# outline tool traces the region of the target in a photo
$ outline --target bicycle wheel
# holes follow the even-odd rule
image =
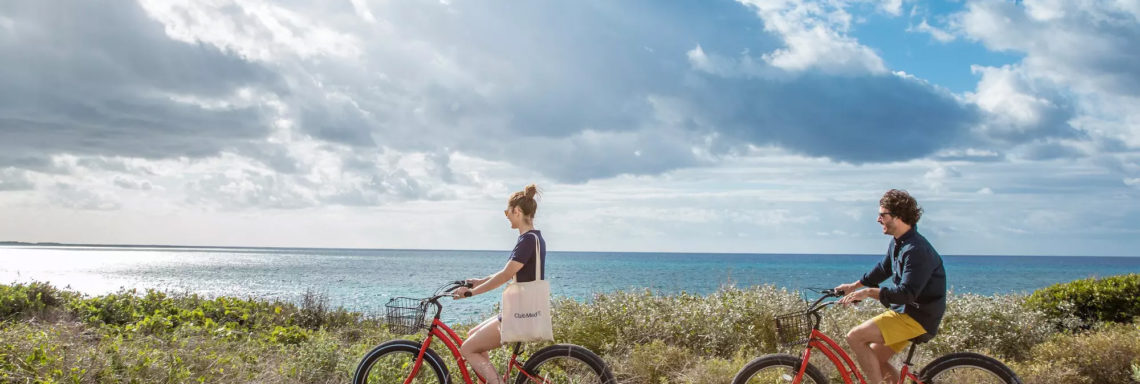
[[[927,384],[947,384],[951,383],[960,384],[1021,384],[1021,381],[1013,371],[1001,362],[988,356],[975,353],[964,352],[950,354],[939,357],[924,367],[919,375],[922,381]]]
[[[615,382],[612,372],[601,358],[588,349],[580,346],[568,344],[559,344],[546,347],[538,351],[529,358],[524,365],[523,371],[518,374],[516,384],[546,383],[553,384],[610,384]]]
[[[355,372],[353,380],[353,384],[380,384],[403,383],[411,374],[416,359],[420,350],[421,344],[407,340],[392,340],[378,346],[365,355]],[[424,354],[423,360],[418,372],[411,382],[418,384],[442,384],[447,382],[448,374],[447,367],[437,354],[429,348]]]
[[[770,354],[753,360],[742,368],[733,379],[733,384],[780,384],[793,382],[801,366],[801,358],[786,354]],[[828,380],[818,368],[809,363],[805,371],[805,375],[800,382],[808,384],[828,384]]]

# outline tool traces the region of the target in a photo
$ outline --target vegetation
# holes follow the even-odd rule
[[[1075,319],[1081,321],[1087,327],[1100,322],[1132,323],[1140,313],[1140,274],[1126,274],[1099,279],[1091,278],[1058,284],[1036,291],[1025,300],[1029,306],[1046,312],[1051,318],[1068,320]],[[1071,327],[1065,324],[1058,324],[1061,329]]]
[[[299,303],[128,290],[93,298],[42,283],[0,285],[0,382],[37,383],[347,383],[362,354],[378,343],[395,337],[423,337],[392,335],[379,320],[328,305],[327,297],[309,291]],[[777,344],[771,316],[802,308],[802,297],[794,292],[764,286],[745,288],[726,287],[710,295],[661,295],[649,291],[600,294],[588,302],[556,299],[556,340],[586,346],[606,358],[622,383],[726,383],[747,362],[758,355],[783,350]],[[975,351],[995,356],[1011,365],[1027,383],[1140,383],[1140,326],[1130,317],[1113,316],[1111,312],[1135,309],[1138,295],[1133,292],[1120,301],[1108,296],[1136,287],[1136,274],[1048,287],[1029,296],[1011,295],[998,296],[952,295],[940,335],[919,349],[917,366],[949,351]],[[854,308],[825,309],[824,331],[836,337],[840,343],[846,330],[883,310],[877,303],[868,302]],[[831,365],[824,359],[816,364],[825,370]],[[505,350],[492,354],[501,363]],[[1095,305],[1088,305],[1088,297],[1098,297]],[[461,335],[472,324],[457,327]],[[460,377],[453,364],[452,378]]]

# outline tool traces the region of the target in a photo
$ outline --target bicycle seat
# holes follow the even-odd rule
[[[924,333],[926,334],[921,335],[910,340],[912,343],[917,344],[921,344],[930,341],[934,336],[929,333]]]

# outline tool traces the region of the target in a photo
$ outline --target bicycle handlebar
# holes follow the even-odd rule
[[[449,296],[449,294],[460,287],[464,287],[469,289],[474,287],[474,285],[464,280],[457,280],[445,284],[437,291],[438,293],[428,300],[434,301],[442,297]],[[472,296],[472,292],[465,292],[464,297],[468,297]]]

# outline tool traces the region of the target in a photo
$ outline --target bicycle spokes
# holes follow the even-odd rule
[[[387,353],[380,357],[370,368],[366,375],[366,383],[403,383],[411,374],[415,365],[416,358],[416,354],[408,352],[400,352],[398,353]],[[437,383],[438,382],[434,372],[426,364],[422,364],[415,377],[411,382],[417,384]]]
[[[925,382],[927,384],[1003,384],[1007,382],[1006,380],[989,370],[980,367],[963,365],[953,367],[943,370],[936,375]]]
[[[556,357],[544,361],[540,364],[534,367],[528,374],[535,377],[529,381],[533,383],[566,384],[600,384],[601,381],[597,372],[584,361],[570,357]]]
[[[789,366],[772,366],[763,368],[753,374],[746,382],[748,384],[784,384],[793,383],[795,377],[797,373],[797,368]],[[816,383],[809,375],[805,375],[800,382],[806,384],[828,384],[826,383]]]

